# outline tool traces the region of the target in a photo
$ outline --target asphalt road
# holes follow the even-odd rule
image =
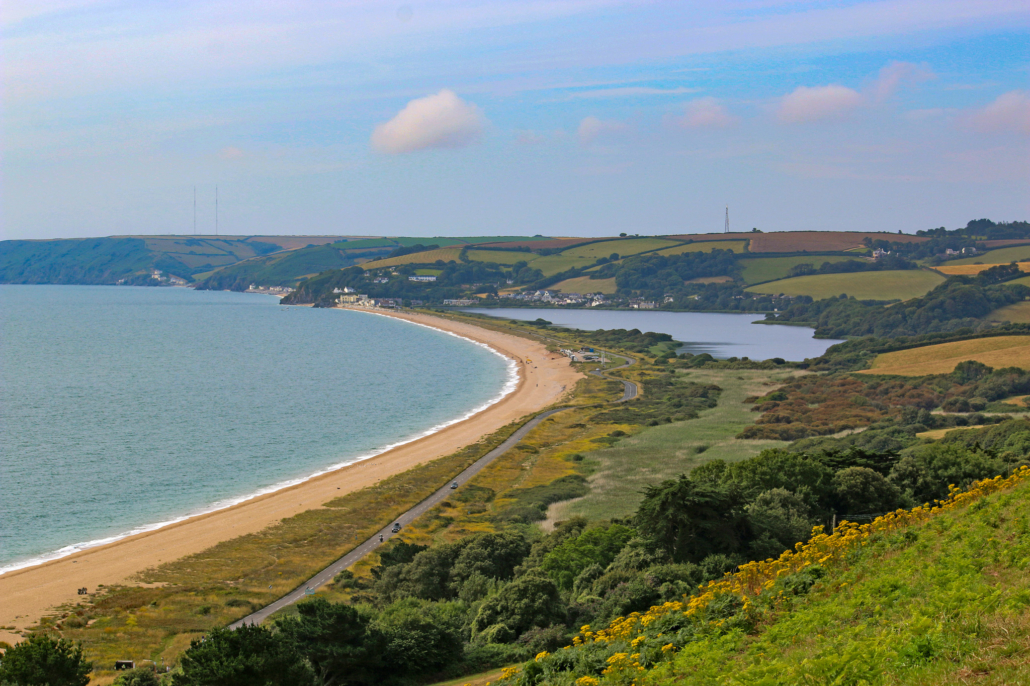
[[[301,600],[332,580],[338,573],[352,566],[379,547],[389,541],[392,536],[393,521],[360,545],[322,570],[291,592],[259,610],[229,625],[230,630],[246,625],[259,624],[277,611]],[[457,482],[461,487],[485,467],[517,445],[519,441],[548,417],[571,408],[561,407],[544,411],[534,417],[516,431],[497,447],[486,454],[427,498],[398,517],[396,521],[404,528],[420,516],[446,499],[454,492],[450,483]],[[594,370],[593,374],[620,381],[624,386],[623,397],[614,402],[623,402],[637,396],[638,388],[634,382],[609,376]],[[621,356],[627,363],[611,369],[621,369],[636,363],[636,359]],[[384,542],[379,541],[381,534]]]

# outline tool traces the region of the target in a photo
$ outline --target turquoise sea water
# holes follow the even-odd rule
[[[490,403],[511,388],[512,365],[485,347],[436,330],[368,313],[280,306],[274,297],[165,288],[0,285],[0,572],[159,524],[228,504],[414,438]]]

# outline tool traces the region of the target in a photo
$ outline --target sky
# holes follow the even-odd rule
[[[309,234],[430,236],[667,234],[722,231],[727,205],[732,230],[832,230],[912,232],[987,217],[997,221],[1030,220],[1030,15],[1025,0],[449,0],[223,1],[7,0],[0,6],[0,239],[29,239],[139,234],[211,234],[215,228],[216,186],[220,234]]]

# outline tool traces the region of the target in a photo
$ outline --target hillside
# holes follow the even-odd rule
[[[775,559],[751,565],[705,587],[688,601],[667,603],[617,619],[605,628],[584,626],[573,648],[542,654],[496,683],[514,685],[586,686],[636,684],[868,684],[1012,684],[1030,681],[1030,667],[1025,658],[1030,642],[1030,578],[1025,561],[1030,557],[1026,512],[1030,502],[1030,468],[1013,476],[983,481],[934,508],[924,507],[888,515],[862,525],[843,524],[832,536],[822,534]]]

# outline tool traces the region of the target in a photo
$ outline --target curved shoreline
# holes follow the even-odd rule
[[[451,426],[473,418],[501,401],[517,389],[520,377],[516,360],[483,343],[449,331],[444,331],[428,325],[401,319],[415,325],[436,330],[488,350],[506,362],[506,378],[499,392],[487,401],[454,418],[435,425],[413,435],[400,440],[330,465],[303,476],[277,482],[240,496],[229,496],[197,510],[163,521],[137,526],[122,533],[72,544],[22,561],[0,566],[0,577],[23,569],[27,569],[68,557],[77,553],[111,544],[130,537],[157,531],[199,517],[230,508],[263,496],[276,493],[365,460],[371,459],[442,431]]]
[[[353,492],[426,461],[447,455],[518,419],[559,400],[580,376],[563,357],[551,357],[539,342],[444,319],[419,314],[371,312],[434,328],[484,346],[512,361],[519,372],[515,388],[484,406],[430,433],[384,449],[378,453],[308,477],[302,481],[217,509],[103,544],[73,552],[58,559],[16,569],[0,575],[0,624],[23,628],[37,621],[49,608],[76,599],[76,588],[122,583],[144,569],[203,550],[222,541],[255,532],[349,492]],[[17,635],[2,631],[0,640],[19,640]],[[534,358],[533,367],[524,363]]]

